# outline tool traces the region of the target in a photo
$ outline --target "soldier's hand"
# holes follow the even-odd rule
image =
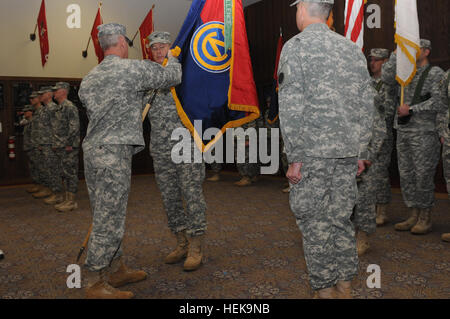
[[[445,138],[444,137],[440,137],[441,146],[442,145],[445,143]]]
[[[169,50],[167,56],[167,58],[173,58],[174,57],[171,51],[172,50]]]
[[[286,177],[289,179],[290,183],[295,185],[296,184],[300,182],[302,177],[301,172],[302,163],[292,163],[291,165],[290,163],[288,170],[286,174]]]
[[[372,166],[372,162],[368,160],[363,160],[364,163],[366,168],[370,168],[368,167]]]
[[[397,113],[398,111],[398,116],[401,117],[407,116],[409,115],[409,111],[410,109],[409,105],[405,104],[404,104],[399,107]]]
[[[364,160],[358,160],[358,167],[357,176],[360,176],[364,171],[366,169],[365,162]]]

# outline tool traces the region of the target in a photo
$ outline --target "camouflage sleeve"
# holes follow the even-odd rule
[[[385,89],[384,93],[385,97],[384,105],[385,113],[385,117],[388,122],[393,126],[394,123],[395,113],[397,109],[398,104],[399,104],[397,96],[397,92],[398,86],[396,85],[390,85],[384,84]]]
[[[433,67],[428,75],[427,80],[432,83],[430,92],[431,98],[426,101],[410,106],[414,113],[429,112],[446,112],[446,108],[442,101],[442,96],[440,83],[443,76],[443,71],[438,67]]]
[[[370,78],[366,70],[360,87],[360,102],[359,115],[360,136],[359,155],[359,159],[364,160],[369,158],[368,150],[368,146],[372,136],[373,118],[374,111],[375,107],[374,103],[375,95],[375,90],[371,84]]]
[[[181,83],[182,76],[182,72],[181,65],[176,58],[170,58],[166,66],[165,67],[155,62],[146,60],[142,61],[138,61],[134,60],[137,64],[139,72],[140,72],[143,80],[138,84],[142,86],[138,89],[142,91],[153,89],[168,88],[173,87]]]
[[[305,150],[301,147],[304,143],[302,137],[298,135],[298,126],[301,121],[305,107],[303,102],[304,98],[303,85],[298,80],[288,85],[285,82],[280,88],[280,96],[290,97],[283,100],[279,107],[280,129],[284,143],[285,151],[289,163],[300,163],[304,161],[305,155]],[[286,73],[290,77],[293,72],[297,73],[296,79],[304,79],[303,72],[299,58],[296,58],[296,54],[290,51],[296,50],[292,45],[293,42],[287,42],[283,48],[280,58],[278,73],[279,79],[282,72],[286,79]]]
[[[447,136],[449,127],[450,117],[450,99],[449,95],[450,91],[448,78],[450,75],[450,71],[447,71],[443,77],[441,81],[439,87],[440,85],[441,102],[444,107],[445,111],[438,112],[436,119],[436,127],[440,137],[443,137]]]
[[[75,143],[76,139],[80,139],[80,124],[78,110],[74,105],[73,105],[68,108],[68,113],[69,119],[68,123],[69,127],[68,132],[67,145],[65,146],[73,146],[79,143]]]
[[[397,84],[396,77],[396,64],[397,66],[396,60],[397,58],[395,53],[393,52],[387,62],[383,64],[382,69],[382,74],[381,78],[383,82],[391,86],[395,86]]]
[[[373,132],[371,141],[369,145],[369,160],[373,162],[376,158],[380,151],[383,143],[387,138],[386,123],[381,113],[375,108],[373,126]]]

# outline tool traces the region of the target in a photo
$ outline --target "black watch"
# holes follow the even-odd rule
[[[414,114],[412,109],[410,107],[409,112],[409,114],[410,116]]]

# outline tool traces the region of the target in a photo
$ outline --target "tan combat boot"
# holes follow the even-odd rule
[[[40,191],[37,192],[32,194],[33,197],[37,199],[45,198],[51,196],[53,194],[51,190],[47,187],[42,187]]]
[[[128,268],[123,261],[121,257],[114,260],[111,266],[111,273],[109,277],[108,284],[115,288],[123,286],[130,283],[133,283],[145,280],[147,278],[147,274],[143,271],[133,270]]]
[[[387,206],[389,205],[385,204],[377,204],[376,207],[376,224],[377,226],[381,226],[387,223],[388,219],[386,214]]]
[[[339,299],[353,299],[352,294],[351,295],[352,290],[351,281],[338,281],[336,285],[336,291],[338,300]]]
[[[335,288],[333,287],[329,288],[326,288],[318,290],[314,293],[314,295],[313,299],[334,299],[338,298],[336,296],[337,293]]]
[[[25,190],[29,193],[35,193],[39,191],[40,189],[39,185],[37,184],[33,184]]]
[[[418,221],[415,226],[411,229],[411,233],[414,234],[425,234],[429,233],[432,229],[431,214],[431,210],[432,209],[429,208],[425,209],[420,209],[420,213]]]
[[[242,187],[251,185],[251,179],[247,176],[243,176],[245,177],[242,177],[240,181],[233,183],[237,186],[238,186]]]
[[[442,241],[449,242],[450,242],[450,233],[443,233],[441,237]]]
[[[291,187],[292,186],[289,186],[283,189],[282,190],[283,193],[290,193]]]
[[[62,203],[58,205],[55,205],[55,207],[58,211],[62,212],[66,212],[71,211],[78,208],[78,206],[76,202],[75,201],[75,194],[70,192],[66,192],[66,200]]]
[[[190,237],[187,258],[184,264],[184,270],[187,271],[191,271],[195,270],[199,268],[202,262],[203,253],[202,252],[202,247],[203,235],[199,235],[201,236]]]
[[[68,192],[65,193],[64,201],[58,204],[55,204],[54,207],[55,209],[59,210],[59,206],[60,207],[66,204],[68,200]]]
[[[356,239],[356,243],[358,256],[362,256],[370,247],[369,239],[369,235],[366,232],[362,231],[358,231],[357,234]]]
[[[220,180],[220,175],[217,173],[215,174],[209,178],[207,178],[207,181],[215,182]]]
[[[88,280],[88,284],[85,290],[85,294],[87,299],[129,299],[133,298],[134,294],[129,291],[121,291],[113,287],[107,282],[108,272],[106,269],[104,269],[98,272],[94,272],[88,271],[86,275]]]
[[[406,231],[411,230],[412,227],[417,223],[419,214],[419,209],[417,208],[410,208],[411,214],[411,215],[406,221],[399,223],[395,224],[395,229],[399,231]]]
[[[167,256],[166,257],[164,261],[167,264],[173,264],[179,262],[184,258],[187,256],[189,243],[186,236],[186,232],[185,231],[181,231],[177,233],[176,232],[177,244],[177,245],[175,249]]]
[[[63,193],[53,193],[51,196],[45,199],[44,198],[44,203],[48,205],[53,205],[61,203],[65,200],[64,199]]]

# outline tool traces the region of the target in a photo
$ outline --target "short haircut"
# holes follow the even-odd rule
[[[307,10],[308,14],[312,17],[316,17],[326,21],[328,18],[333,7],[333,4],[327,3],[306,3],[307,5]]]
[[[107,34],[109,35],[106,35],[99,37],[99,43],[104,52],[105,51],[108,49],[117,45],[119,41],[119,37],[122,35],[116,34],[112,34],[114,35]]]

